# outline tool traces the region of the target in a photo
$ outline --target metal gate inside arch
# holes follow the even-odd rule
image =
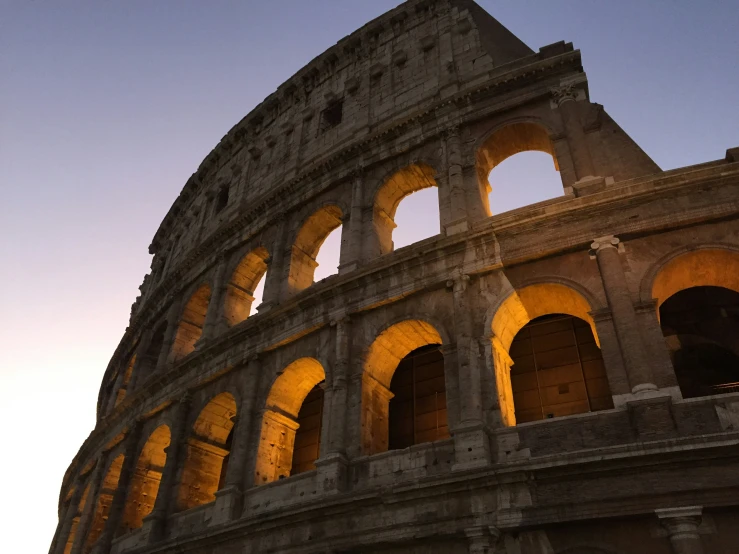
[[[578,49],[563,41],[532,50],[471,0],[409,0],[343,39],[294,75],[228,132],[185,185],[152,240],[153,263],[134,304],[128,328],[102,379],[96,427],[71,464],[62,485],[53,554],[148,552],[490,552],[526,554],[561,552],[729,553],[739,541],[739,474],[735,452],[739,422],[739,148],[730,148],[721,159],[664,173],[591,97]],[[551,154],[562,183],[562,196],[493,217],[488,201],[489,171],[509,157],[529,149]],[[432,187],[438,192],[440,234],[396,251],[392,239],[397,207],[409,193]],[[316,254],[330,232],[342,228],[339,274],[315,283]],[[253,296],[261,282],[265,291],[258,307]]]

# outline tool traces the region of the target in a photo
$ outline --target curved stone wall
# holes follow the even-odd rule
[[[703,534],[715,553],[739,539],[731,528],[739,480],[736,462],[728,453],[737,444],[739,393],[683,400],[660,325],[658,307],[670,295],[692,286],[736,287],[729,267],[739,264],[739,154],[730,149],[727,159],[664,173],[590,97],[578,50],[561,41],[534,52],[470,0],[412,0],[371,22],[315,59],[230,130],[188,181],[152,240],[153,263],[132,310],[130,324],[104,375],[99,398],[97,425],[66,473],[60,499],[60,523],[50,553],[125,552],[236,552],[569,552],[623,552],[635,535],[654,552],[669,552],[673,522],[682,517]],[[516,425],[516,405],[524,395],[512,368],[514,338],[531,322],[557,313],[583,321],[572,332],[593,334],[613,407]],[[491,217],[487,173],[505,158],[528,149],[550,153],[563,182],[562,197]],[[413,426],[423,426],[420,388],[434,376],[434,418],[444,417],[451,437],[388,451],[388,436],[402,386],[394,378],[398,365],[430,349],[441,352],[441,367],[413,361]],[[429,186],[438,189],[441,234],[394,252],[394,211],[406,195]],[[341,225],[340,273],[315,284],[316,255],[327,234]],[[717,462],[732,469],[714,483],[704,472]],[[652,490],[633,490],[633,475],[653,484]],[[265,279],[263,304],[254,307],[254,290]],[[552,382],[566,406],[569,383]],[[670,511],[677,505],[691,508],[689,515]],[[691,460],[681,465],[679,452],[689,450]]]

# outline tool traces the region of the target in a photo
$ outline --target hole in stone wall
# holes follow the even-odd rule
[[[226,185],[219,190],[214,207],[214,213],[217,214],[227,207],[229,200],[229,189]]]
[[[440,221],[438,201],[438,191],[437,187],[431,187],[413,193],[404,198],[398,206],[394,219],[397,226],[393,233],[393,248],[397,249],[436,235],[440,234]]]
[[[343,101],[338,100],[330,103],[328,107],[324,109],[321,115],[321,132],[323,132],[334,127],[335,127],[341,123],[343,116]]]
[[[240,262],[234,271],[228,283],[224,305],[224,316],[229,326],[240,323],[253,313],[255,308],[261,303],[267,265],[268,251],[264,248],[260,247],[248,253]],[[259,289],[259,297],[256,296]]]
[[[201,286],[190,298],[183,311],[175,337],[172,349],[172,359],[176,361],[189,354],[194,351],[196,343],[202,335],[204,325],[211,293],[210,286],[206,284]]]
[[[660,307],[660,322],[673,363],[676,375],[683,397],[688,398],[739,391],[739,293],[721,287],[701,286],[685,289],[668,298]]]
[[[296,420],[299,426],[296,432],[294,441],[292,462],[290,476],[315,469],[315,462],[319,457],[324,401],[324,391],[320,382],[307,395],[301,407]]]
[[[552,314],[533,319],[518,332],[510,346],[509,353],[513,363],[510,374],[516,423],[521,423],[548,418],[613,408],[612,399],[600,350],[597,345],[589,323],[578,318],[561,314]]]
[[[317,266],[314,275],[314,281],[317,282],[325,278],[338,273],[338,268],[340,260],[341,239],[342,233],[342,226],[339,227],[330,232],[321,246],[316,257]]]
[[[390,385],[390,392],[394,394],[389,404],[389,450],[400,449],[417,444],[443,439],[449,437],[446,402],[444,368],[444,358],[438,345],[429,345],[410,352],[397,366]]]
[[[564,195],[561,178],[554,166],[551,155],[542,152],[528,151],[511,156],[500,163],[489,174],[488,179],[491,189],[488,198],[490,209],[493,215]]]

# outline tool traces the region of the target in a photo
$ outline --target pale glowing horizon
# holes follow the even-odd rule
[[[51,3],[9,0],[0,7],[0,164],[0,192],[0,292],[5,315],[0,326],[0,411],[8,437],[0,466],[6,479],[0,518],[5,524],[4,553],[47,553],[57,524],[57,505],[64,472],[94,426],[98,390],[107,365],[128,324],[130,308],[152,260],[147,250],[155,231],[192,172],[229,129],[300,68],[337,41],[398,4],[400,0],[276,0],[272,2],[199,2],[192,0]],[[687,0],[615,3],[477,0],[479,4],[534,49],[563,39],[581,49],[592,101],[601,103],[618,124],[665,170],[722,158],[727,147],[739,146],[739,112],[736,107],[739,4],[698,4]],[[493,171],[493,213],[561,194],[561,184],[547,154],[531,153],[511,158]],[[425,189],[401,204],[397,212],[396,249],[439,232],[435,189]],[[338,232],[321,249],[316,281],[335,269],[338,262]]]

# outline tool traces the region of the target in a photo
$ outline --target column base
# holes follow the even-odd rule
[[[515,427],[507,427],[509,428],[498,429],[494,431],[495,463],[503,463],[529,459],[531,455],[529,448],[522,448],[518,431]]]
[[[629,413],[632,426],[640,439],[655,440],[673,437],[678,433],[672,413],[672,397],[667,393],[658,390],[657,393],[632,400],[626,402],[626,407]]]
[[[348,486],[348,470],[349,464],[348,460],[343,454],[337,453],[332,453],[315,461],[315,465],[317,469],[317,481],[320,485],[324,494],[336,494],[347,490]]]
[[[165,519],[162,515],[152,513],[144,517],[141,529],[141,540],[142,544],[153,544],[162,540],[163,540],[165,533]]]
[[[215,492],[216,499],[211,518],[210,526],[214,526],[224,524],[230,522],[239,517],[243,496],[242,492],[235,486],[227,486],[222,489]]]
[[[476,422],[471,424],[463,424],[456,428],[452,433],[454,441],[454,456],[455,460],[452,466],[452,471],[461,471],[489,466],[492,462],[491,448],[490,443],[490,437],[487,429],[482,422]]]
[[[612,177],[591,176],[587,176],[572,184],[572,186],[565,192],[572,192],[576,198],[599,192],[605,189],[606,187],[614,182]]]

